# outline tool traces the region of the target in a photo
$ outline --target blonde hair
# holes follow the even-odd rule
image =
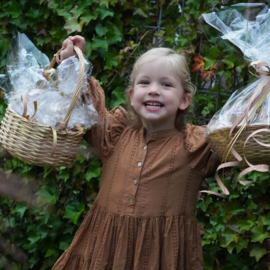
[[[180,76],[180,80],[185,93],[188,93],[193,96],[195,93],[195,87],[191,82],[189,70],[187,62],[185,57],[177,53],[173,50],[168,48],[153,48],[148,51],[139,57],[135,63],[130,77],[130,83],[128,88],[125,93],[128,110],[131,123],[135,127],[141,127],[142,123],[140,118],[138,114],[136,113],[131,105],[130,98],[128,93],[129,89],[134,87],[134,83],[141,65],[163,58],[167,60],[171,63],[174,70]],[[175,126],[179,131],[183,131],[186,125],[185,120],[185,116],[189,110],[192,105],[192,102],[184,111],[178,110],[175,121]]]

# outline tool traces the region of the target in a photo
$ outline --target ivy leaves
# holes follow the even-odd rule
[[[70,34],[74,32],[82,32],[82,29],[85,23],[87,25],[93,20],[98,20],[98,16],[102,22],[106,17],[113,17],[114,15],[114,11],[110,9],[109,9],[108,5],[104,6],[105,5],[96,5],[92,4],[90,7],[89,2],[84,0],[85,1],[80,1],[77,5],[70,10],[71,15],[65,10],[61,10],[63,11],[59,14],[64,16],[67,21],[64,27],[67,31],[67,34]]]
[[[85,18],[81,19],[79,23],[77,19],[73,17],[69,17],[65,25],[64,24],[64,29],[66,29],[68,35],[74,32],[81,32],[82,30],[83,25],[87,22],[87,19]]]
[[[38,195],[39,196],[41,200],[41,204],[50,203],[55,204],[57,201],[59,197],[59,195],[56,190],[47,186],[43,186],[37,191],[36,195]]]
[[[204,117],[210,118],[216,110],[216,94],[220,92],[218,109],[222,106],[232,92],[247,83],[249,77],[242,54],[228,42],[219,38],[217,32],[203,23],[200,15],[220,7],[222,3],[216,0],[188,0],[183,8],[179,9],[179,1],[161,1],[162,11],[161,21],[158,29],[159,10],[155,1],[81,0],[77,1],[67,0],[13,1],[0,2],[0,69],[4,67],[10,38],[17,31],[24,32],[40,50],[51,57],[61,46],[63,40],[69,35],[83,35],[86,40],[85,54],[93,64],[93,74],[100,82],[105,89],[107,107],[111,108],[125,103],[124,91],[128,85],[128,78],[132,66],[137,56],[153,46],[171,47],[185,55],[192,70],[192,80],[199,90],[194,98],[196,117],[191,117],[193,123],[204,124]],[[33,193],[38,199],[38,204],[30,207],[11,198],[0,198],[0,232],[13,246],[17,246],[28,259],[22,263],[14,262],[14,269],[50,269],[62,252],[68,248],[82,220],[93,203],[100,186],[101,163],[94,158],[89,160],[90,153],[84,141],[82,147],[88,153],[78,157],[71,168],[45,169],[28,165],[15,159],[4,153],[0,155],[2,171],[19,175],[32,187]],[[230,186],[231,194],[228,200],[203,195],[197,205],[197,216],[201,227],[205,266],[206,270],[226,269],[235,270],[265,269],[263,263],[268,260],[270,248],[268,232],[270,231],[269,174],[265,173],[252,172],[243,180],[253,180],[254,184],[245,187],[230,179],[237,178],[238,170],[225,174]],[[11,260],[8,248],[0,257],[0,268]],[[208,179],[209,188],[215,192],[218,188],[212,179]],[[6,106],[0,98],[0,119],[2,119]]]
[[[6,9],[5,7],[5,12],[6,14],[11,16],[13,18],[18,18],[20,14],[21,10],[21,6],[18,2],[13,0],[14,1],[11,1],[7,2]]]
[[[191,72],[201,71],[200,72],[201,77],[205,82],[209,82],[212,77],[215,76],[219,67],[219,65],[216,61],[216,58],[209,57],[195,56],[194,59],[194,63],[192,67]]]
[[[80,216],[84,210],[85,208],[84,204],[77,202],[79,201],[74,201],[70,203],[66,206],[66,208],[65,213],[63,217],[64,218],[72,220],[73,223],[76,224]]]
[[[268,182],[269,177],[268,173],[252,172],[247,175],[245,180],[252,180],[257,183],[252,187],[242,186],[238,181],[230,183],[230,189],[234,191],[233,195],[228,200],[207,196],[202,197],[197,206],[198,210],[204,212],[207,217],[205,217],[204,227],[205,233],[202,238],[202,242],[204,246],[204,251],[215,248],[217,257],[225,250],[219,250],[218,245],[226,250],[233,257],[236,253],[238,258],[242,258],[243,254],[247,254],[247,261],[239,261],[234,267],[238,267],[246,265],[251,268],[257,265],[265,255],[269,253],[270,247],[269,243],[270,215],[269,209],[270,205],[267,198],[262,197],[260,193],[264,184]],[[209,267],[209,269],[215,269],[214,262],[211,263],[213,268]],[[238,172],[235,168],[235,177],[237,177]],[[236,197],[236,192],[238,193]]]

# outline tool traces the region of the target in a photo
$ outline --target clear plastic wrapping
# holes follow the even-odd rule
[[[79,73],[79,61],[77,57],[73,56],[66,59],[57,67],[56,71],[57,77],[53,73],[51,77],[55,82],[44,81],[44,77],[42,76],[43,68],[48,66],[50,62],[47,56],[39,51],[29,39],[23,34],[18,33],[11,41],[7,59],[7,75],[0,83],[1,88],[5,90],[5,100],[14,111],[21,115],[23,112],[23,103],[21,100],[21,95],[25,96],[27,100],[27,115],[33,116],[35,112],[34,102],[37,102],[37,110],[33,120],[38,122],[46,126],[52,126],[58,129],[65,116],[70,104],[77,85]],[[85,71],[80,95],[70,118],[67,129],[71,129],[78,125],[87,129],[98,122],[98,115],[94,107],[92,102],[89,98],[87,84],[87,77],[91,74],[92,66],[90,62],[84,57]]]
[[[240,4],[234,5],[229,8],[224,10],[203,15],[206,22],[224,34],[221,38],[230,40],[234,44],[239,47],[248,61],[262,61],[270,64],[270,13],[267,6],[261,3],[255,3],[253,4]],[[256,89],[263,83],[266,77],[262,77],[253,83],[242,89],[240,89],[233,94],[222,109],[215,114],[209,123],[206,132],[206,136],[218,129],[228,128],[232,126],[237,118],[247,107],[251,97]],[[250,119],[249,124],[256,124],[269,126],[270,120],[270,95],[268,95],[261,106],[256,112],[254,116]]]

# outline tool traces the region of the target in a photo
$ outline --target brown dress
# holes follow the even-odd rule
[[[94,204],[88,213],[69,247],[54,265],[53,270],[177,270],[203,270],[203,262],[200,236],[196,219],[194,215],[198,191],[203,179],[214,172],[218,164],[218,160],[212,152],[204,139],[204,127],[188,125],[184,134],[175,129],[165,130],[153,133],[147,145],[144,139],[144,128],[135,129],[127,125],[128,122],[125,109],[118,107],[109,112],[105,107],[104,93],[102,89],[94,78],[89,78],[91,93],[95,101],[95,106],[99,114],[103,119],[104,123],[93,128],[86,134],[86,139],[94,148],[103,165],[100,190]]]

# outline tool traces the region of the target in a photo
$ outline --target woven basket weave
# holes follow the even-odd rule
[[[1,123],[0,136],[0,142],[5,149],[13,156],[25,162],[39,166],[50,167],[70,166],[75,158],[84,133],[83,131],[74,131],[60,130],[56,131],[56,137],[53,133],[53,129],[52,128],[29,120],[23,117],[18,114],[8,106],[5,116]],[[67,125],[70,117],[80,93],[84,72],[84,59],[80,50],[77,46],[73,46],[79,58],[80,64],[80,71],[76,89],[69,108],[63,121],[65,128]],[[55,57],[47,68],[50,69],[55,63]],[[52,144],[56,139],[56,145]]]
[[[247,137],[253,132],[265,128],[269,128],[269,126],[264,124],[251,124],[244,129],[242,133],[236,141],[233,147],[242,158],[245,155],[248,161],[255,165],[260,164],[270,164],[270,148],[259,145],[256,141],[251,138],[247,143],[245,147],[245,151],[243,151],[243,147]],[[220,158],[224,158],[225,153],[226,155],[227,147],[235,134],[239,130],[239,126],[235,128],[235,129],[231,137],[229,137],[230,127],[226,128],[218,129],[211,133],[207,135],[206,139],[210,144],[213,150]],[[270,143],[270,137],[269,133],[261,133],[254,135],[254,138],[263,143],[268,144]],[[226,160],[227,161],[236,161],[236,159],[231,152]]]

